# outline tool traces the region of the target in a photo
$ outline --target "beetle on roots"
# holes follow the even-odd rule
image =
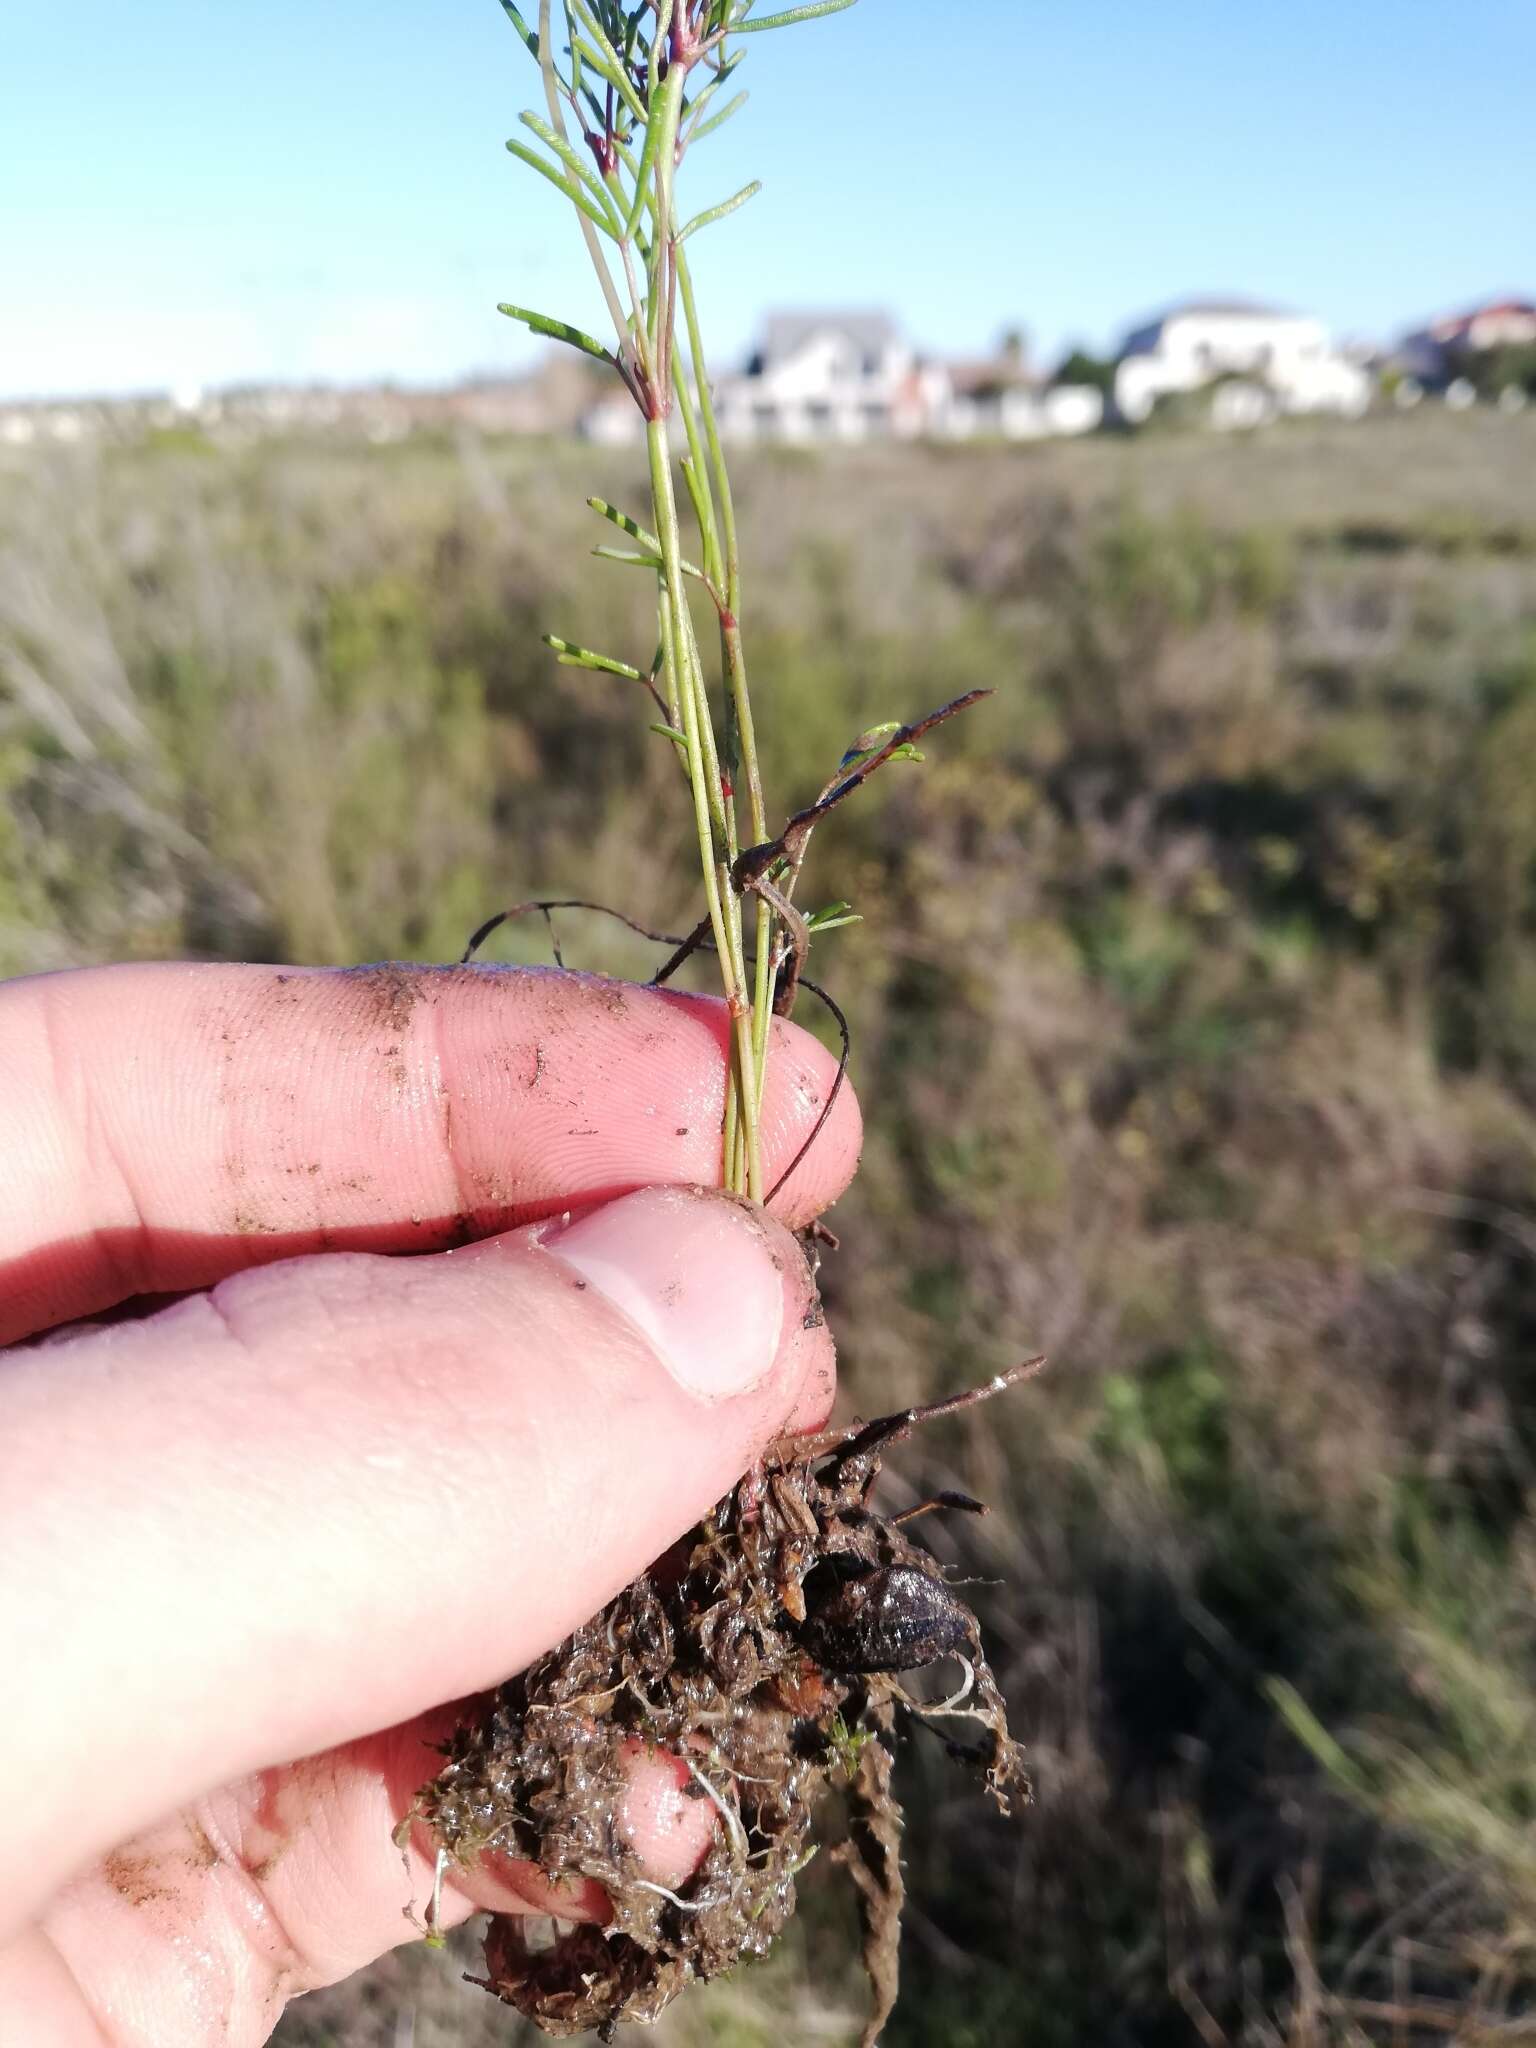
[[[401,1834],[423,1823],[439,1848],[439,1869],[493,1852],[535,1862],[550,1879],[585,1877],[604,1887],[611,1909],[605,1924],[576,1926],[537,1950],[518,1919],[493,1915],[485,1941],[485,1988],[558,2036],[596,2029],[606,2040],[621,2020],[654,2020],[683,1986],[765,1953],[795,1909],[796,1877],[814,1854],[815,1811],[826,1791],[842,1790],[850,1807],[848,1837],[832,1852],[857,1888],[873,2004],[863,2043],[873,2043],[895,2002],[901,1905],[900,1809],[892,1788],[892,1744],[899,1713],[925,1724],[972,1722],[981,1746],[947,1745],[984,1763],[987,1789],[1003,1813],[1029,1788],[974,1616],[933,1556],[910,1540],[907,1526],[929,1511],[985,1512],[970,1496],[949,1491],[893,1517],[871,1505],[884,1452],[922,1422],[960,1410],[1031,1377],[1045,1361],[1035,1357],[951,1399],[778,1445],[683,1540],[564,1643],[486,1699],[445,1745],[443,1769],[416,1797]],[[693,1877],[676,1891],[654,1884],[620,1826],[626,1757],[637,1739],[678,1756],[721,1820]],[[956,1666],[957,1685],[935,1704],[912,1697],[902,1676],[947,1662]]]

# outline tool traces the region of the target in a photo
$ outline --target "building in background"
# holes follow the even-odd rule
[[[947,360],[920,354],[888,315],[877,311],[777,313],[766,319],[760,344],[742,368],[711,380],[721,436],[736,442],[838,445],[890,439],[1029,441],[1089,434],[1107,422],[1136,427],[1155,417],[1223,428],[1252,428],[1294,413],[1360,417],[1379,398],[1402,408],[1433,396],[1455,411],[1491,403],[1512,414],[1536,402],[1536,301],[1496,297],[1416,329],[1391,350],[1339,347],[1315,318],[1243,300],[1192,300],[1130,330],[1117,356],[1093,356],[1076,347],[1048,376],[1033,364],[1021,330],[1011,330],[983,357]],[[0,451],[191,433],[223,446],[288,435],[361,436],[381,444],[431,432],[455,437],[572,434],[617,448],[637,445],[645,425],[632,398],[609,372],[565,349],[552,349],[524,374],[470,378],[445,388],[268,385],[167,391],[117,398],[0,399]],[[674,413],[670,434],[682,446],[682,422]]]
[[[1114,403],[1119,416],[1130,425],[1145,421],[1162,401],[1202,398],[1213,426],[1253,427],[1283,414],[1329,412],[1355,418],[1370,405],[1374,382],[1365,369],[1334,346],[1319,319],[1237,299],[1208,299],[1182,303],[1126,335],[1114,377]]]
[[[1429,378],[1442,371],[1462,355],[1487,353],[1507,348],[1536,346],[1536,303],[1514,298],[1491,301],[1437,320],[1405,336],[1398,353],[1407,361],[1416,358]]]
[[[423,433],[500,435],[572,433],[607,383],[602,370],[565,350],[551,350],[526,375],[473,377],[448,387],[292,385],[233,385],[215,391],[193,386],[136,396],[0,402],[0,448],[97,442],[132,442],[154,433],[195,433],[220,446],[288,436],[314,437],[330,433],[386,444]]]
[[[735,440],[763,439],[794,442],[911,438],[929,432],[948,399],[948,376],[941,366],[921,360],[887,315],[879,312],[780,312],[767,317],[761,342],[741,374],[720,378],[713,392],[721,434]]]
[[[930,430],[948,395],[948,379],[934,366],[921,363],[887,315],[877,312],[776,313],[766,320],[762,340],[742,371],[712,380],[712,394],[719,433],[727,441],[852,442],[873,438],[914,437]],[[581,424],[587,438],[617,446],[634,441],[643,434],[643,423],[627,394],[614,391],[598,404]]]
[[[948,363],[920,355],[883,312],[827,312],[776,313],[766,320],[761,341],[741,371],[716,378],[711,392],[722,439],[795,444],[848,443],[883,439],[1000,437],[1014,440],[1088,431],[1099,424],[1104,410],[1100,392],[1046,383],[1029,368],[1020,336],[1005,337],[994,356],[972,362]],[[637,440],[644,428],[632,403],[622,392],[613,392],[583,420],[583,432],[591,439],[617,446]]]
[[[1443,317],[1407,334],[1392,355],[1391,366],[1401,380],[1397,388],[1398,402],[1409,402],[1426,392],[1442,395],[1454,406],[1464,407],[1481,398],[1497,401],[1507,410],[1519,410],[1536,394],[1536,303],[1520,298],[1500,298]]]
[[[1021,332],[1014,330],[1004,335],[993,357],[949,364],[950,396],[938,429],[950,438],[993,437],[1017,441],[1091,432],[1103,422],[1103,393],[1091,385],[1043,377],[1031,366]]]

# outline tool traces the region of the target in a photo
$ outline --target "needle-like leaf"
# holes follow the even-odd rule
[[[505,13],[535,59],[539,59],[539,43],[537,34],[530,29],[517,7],[509,0],[500,0]]]
[[[749,17],[732,23],[728,32],[734,34],[751,33],[777,29],[844,10],[854,4],[854,0],[813,0],[813,4],[808,4],[755,19]]]
[[[571,174],[587,191],[607,216],[610,231],[617,234],[622,218],[609,190],[596,176],[591,166],[584,161],[574,147],[534,113],[525,110],[519,118],[560,160]]]
[[[552,650],[561,664],[608,673],[630,680],[643,681],[642,672],[636,667],[602,655],[552,634],[547,633],[542,636],[544,644]]]
[[[506,143],[507,150],[529,165],[552,184],[599,229],[613,240],[619,240],[618,230],[607,210],[596,205],[574,178],[566,175],[516,138],[509,138]]]
[[[690,145],[718,129],[736,113],[748,101],[749,93],[743,90],[716,112],[690,129],[686,139]]]
[[[696,215],[681,229],[676,238],[678,243],[684,242],[697,231],[734,212],[759,192],[762,188],[761,180],[753,180],[725,201]]]
[[[613,367],[617,367],[616,359],[611,352],[591,336],[569,324],[534,311],[507,303],[500,303],[497,309],[500,313],[525,325],[533,332],[565,343]]]

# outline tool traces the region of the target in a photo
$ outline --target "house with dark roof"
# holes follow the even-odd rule
[[[874,375],[891,355],[907,353],[899,331],[889,315],[879,311],[783,311],[768,314],[764,323],[762,340],[747,362],[748,375],[776,374],[811,350],[831,344],[866,375]]]
[[[1477,359],[1492,356],[1501,351],[1536,347],[1536,302],[1511,297],[1486,301],[1438,319],[1406,335],[1394,353],[1394,363],[1422,389],[1446,391],[1476,365]]]
[[[721,434],[736,440],[841,441],[917,435],[931,430],[948,397],[948,379],[940,366],[921,361],[888,316],[878,311],[776,312],[766,319],[760,341],[740,374],[723,378],[715,385],[715,404]]]
[[[1180,303],[1128,332],[1122,344],[1114,385],[1115,409],[1131,424],[1147,419],[1160,399],[1210,390],[1211,424],[1230,426],[1254,425],[1284,413],[1333,412],[1355,417],[1369,406],[1373,384],[1365,371],[1335,347],[1320,320],[1259,302],[1237,298],[1195,298]]]

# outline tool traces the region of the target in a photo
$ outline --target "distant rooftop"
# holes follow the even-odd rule
[[[1235,295],[1196,295],[1176,302],[1138,322],[1126,332],[1122,344],[1122,353],[1129,354],[1153,351],[1159,346],[1165,329],[1176,321],[1186,318],[1229,319],[1273,322],[1303,319],[1293,309],[1264,301]]]
[[[1291,309],[1270,302],[1235,296],[1195,296],[1171,305],[1155,318],[1158,323],[1187,315],[1223,317],[1284,318],[1293,317]]]
[[[947,367],[952,388],[958,394],[969,396],[986,396],[1009,390],[1034,388],[1044,381],[1022,356],[999,353],[987,358],[951,360]]]
[[[856,310],[852,311],[784,312],[769,314],[764,323],[761,356],[766,365],[783,360],[819,334],[830,332],[849,338],[862,354],[871,355],[896,345],[900,340],[899,330],[890,316],[880,310]]]
[[[1458,313],[1447,315],[1431,323],[1426,332],[1441,341],[1459,339],[1480,322],[1536,322],[1536,302],[1511,296],[1482,302]]]

